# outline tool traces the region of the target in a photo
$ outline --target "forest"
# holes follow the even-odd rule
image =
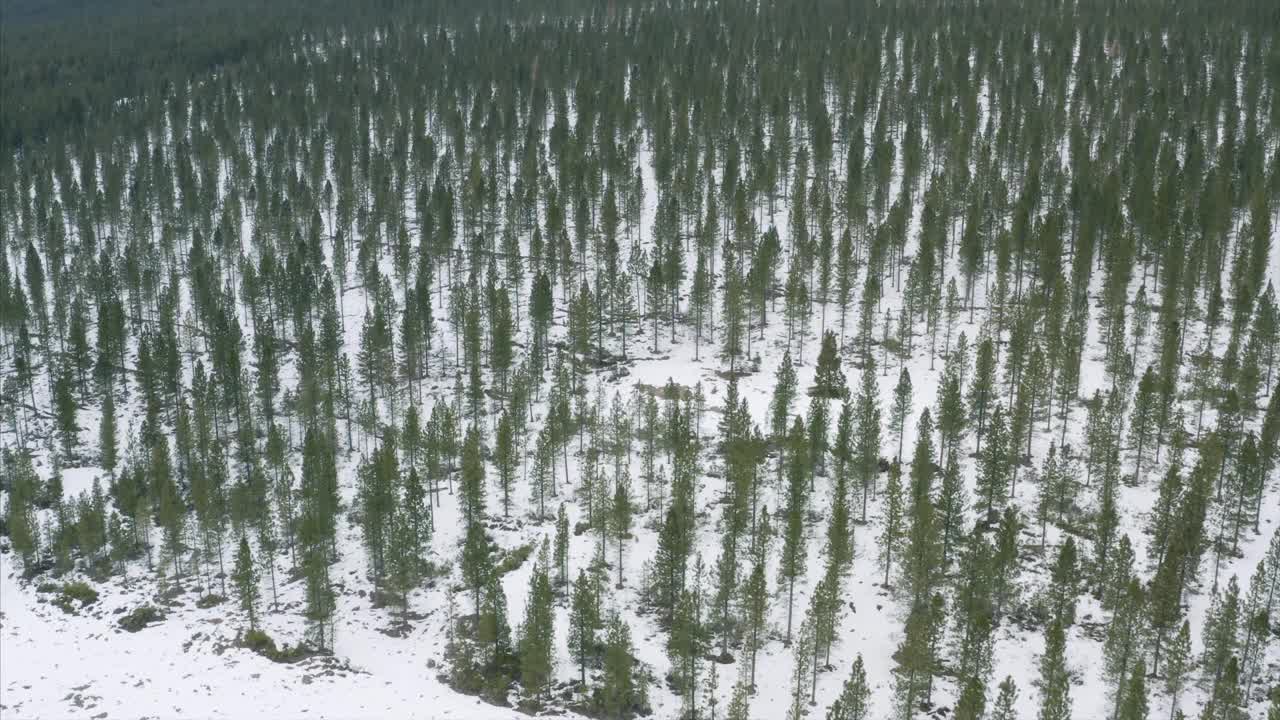
[[[0,714],[13,717],[658,718],[665,720],[1280,720],[1280,248],[1280,3],[1194,0],[608,0],[306,2],[0,0],[0,656]]]

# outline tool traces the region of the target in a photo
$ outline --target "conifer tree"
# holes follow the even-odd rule
[[[568,640],[571,651],[579,666],[581,683],[586,684],[586,669],[588,657],[595,653],[597,641],[596,634],[599,622],[596,616],[599,600],[594,593],[594,583],[587,575],[585,569],[580,569],[577,580],[573,584],[572,604],[570,614]]]
[[[810,686],[813,659],[811,649],[813,645],[815,633],[813,619],[808,617],[801,623],[793,651],[793,667],[791,677],[791,692],[786,717],[790,720],[802,720],[805,713],[805,697]]]
[[[783,548],[780,566],[780,574],[788,589],[788,616],[785,644],[790,647],[795,584],[797,579],[803,575],[807,556],[804,536],[805,522],[804,517],[807,511],[808,487],[806,465],[805,430],[798,415],[787,440],[788,470],[787,476],[786,513]]]
[[[610,510],[609,526],[618,545],[618,575],[617,588],[623,588],[623,551],[625,543],[630,534],[632,522],[632,504],[630,482],[630,471],[629,466],[623,466],[622,473],[615,478],[615,490]]]
[[[1143,590],[1136,580],[1131,580],[1122,591],[1114,593],[1118,597],[1104,644],[1104,674],[1112,685],[1115,701],[1113,713],[1120,717],[1132,700],[1125,694],[1130,691],[1131,675],[1140,663],[1145,675],[1145,665],[1142,659],[1147,633],[1146,613],[1147,607]],[[1142,701],[1145,705],[1145,696]]]
[[[1041,699],[1039,714],[1039,720],[1067,720],[1071,717],[1070,678],[1065,656],[1066,642],[1062,625],[1055,620],[1046,631],[1045,651],[1040,663]]]
[[[895,654],[898,664],[895,682],[896,703],[898,707],[898,717],[909,720],[920,702],[927,703],[934,670],[934,636],[940,614],[937,607],[941,602],[941,596],[935,596],[935,602],[926,601],[914,603],[907,618],[903,641]]]
[[[607,625],[602,687],[600,691],[601,705],[606,717],[623,718],[632,710],[641,709],[641,700],[644,696],[642,680],[636,671],[630,629],[617,613],[611,613]]]
[[[233,579],[240,601],[241,608],[248,617],[250,630],[257,630],[257,609],[259,592],[258,587],[258,575],[247,539],[243,534],[240,539],[236,555]]]
[[[493,565],[490,543],[481,525],[477,523],[467,527],[462,551],[461,566],[464,582],[472,589],[475,611],[479,612],[482,591],[492,575]]]
[[[982,439],[986,430],[988,418],[995,398],[994,386],[996,363],[993,345],[990,337],[985,337],[979,346],[976,358],[974,374],[971,383],[968,398],[971,420],[975,427],[977,451],[981,451]]]
[[[1242,698],[1239,681],[1239,667],[1238,658],[1232,655],[1218,672],[1211,688],[1209,696],[1201,716],[1207,720],[1227,720],[1231,718],[1239,717]]]
[[[1210,687],[1216,691],[1229,660],[1235,663],[1239,646],[1240,609],[1238,584],[1234,575],[1228,583],[1225,591],[1215,593],[1205,617],[1202,634],[1202,650],[1201,663],[1206,672]]]
[[[700,582],[700,573],[695,573],[693,584],[682,591],[676,601],[667,646],[671,661],[675,688],[680,695],[685,712],[693,716],[697,715],[696,707],[698,691],[699,665],[705,654],[707,636],[703,615],[703,600]],[[701,562],[699,558],[697,570],[701,569]]]
[[[996,405],[992,412],[988,434],[988,442],[980,457],[980,468],[977,484],[977,493],[979,502],[988,519],[993,516],[998,507],[1003,506],[1007,499],[1010,479],[1008,465],[1009,455],[1003,410],[1000,405]]]
[[[1117,720],[1147,720],[1148,714],[1148,705],[1145,681],[1146,675],[1145,662],[1140,657],[1135,664],[1123,696],[1124,700],[1116,715]]]
[[[740,679],[735,685],[730,701],[726,709],[725,720],[749,720],[750,704],[749,705],[750,690],[749,686],[744,679]]]
[[[110,473],[114,474],[117,466],[118,454],[118,443],[116,431],[116,415],[113,389],[108,385],[105,389],[103,396],[99,429],[99,447],[102,466]]]
[[[894,402],[890,415],[890,427],[897,436],[898,446],[896,458],[902,460],[903,442],[906,420],[912,405],[912,385],[910,376],[905,366],[900,371],[899,379],[894,390]]]
[[[849,678],[846,679],[840,694],[828,709],[826,720],[865,720],[869,714],[868,701],[870,697],[870,690],[867,684],[866,674],[860,652],[854,660]]]
[[[790,353],[786,352],[783,357],[776,374],[774,393],[771,403],[770,428],[772,436],[776,442],[782,442],[788,429],[787,422],[791,415],[790,409],[796,395],[796,376]]]
[[[550,581],[546,546],[545,542],[531,576],[523,624],[520,633],[519,647],[521,683],[525,691],[540,701],[543,697],[555,670],[554,618],[553,597]]]
[[[976,678],[971,678],[964,684],[956,705],[955,716],[961,720],[980,720],[985,711],[985,687],[982,681]]]
[[[555,576],[553,582],[556,587],[564,587],[569,581],[569,568],[568,564],[569,546],[569,526],[566,503],[562,502],[559,507],[556,522],[556,531],[554,543],[554,554]]]
[[[1069,536],[1060,548],[1051,572],[1051,582],[1049,590],[1049,615],[1052,620],[1061,624],[1065,627],[1070,627],[1075,621],[1076,598],[1078,591],[1078,571],[1076,547],[1073,537]]]
[[[991,716],[991,720],[1018,720],[1018,691],[1016,685],[1011,676],[1007,676],[999,685],[999,692]]]
[[[854,456],[854,465],[857,476],[862,486],[862,499],[861,520],[865,523],[868,493],[874,491],[876,475],[879,471],[879,456],[881,437],[881,420],[878,385],[876,381],[874,363],[870,355],[865,355],[864,360],[861,385],[856,404],[856,436]]]
[[[940,439],[938,463],[942,463],[948,451],[954,449],[965,437],[967,422],[967,413],[961,393],[961,381],[958,368],[953,367],[949,358],[948,369],[944,373],[937,403],[937,425]]]
[[[823,336],[821,349],[818,357],[815,378],[815,392],[823,397],[832,398],[840,398],[845,392],[846,386],[838,349],[837,341],[833,332],[827,331]]]
[[[396,596],[402,610],[407,614],[409,605],[408,594],[418,581],[419,565],[419,539],[407,508],[402,507],[392,514],[387,541],[386,568],[385,586]]]
[[[1153,368],[1149,366],[1138,383],[1138,388],[1130,418],[1130,444],[1134,448],[1135,466],[1134,485],[1140,485],[1142,480],[1142,470],[1143,462],[1150,450],[1150,446],[1156,434],[1158,419],[1157,379]]]
[[[494,450],[495,464],[502,495],[503,517],[509,517],[511,504],[510,496],[516,473],[517,453],[515,434],[515,422],[510,409],[501,414],[497,425]],[[523,412],[523,409],[517,409],[516,412]]]
[[[965,511],[968,506],[968,496],[961,473],[956,449],[954,444],[948,451],[939,494],[937,501],[937,520],[941,534],[940,565],[945,569],[951,556],[951,549],[961,535]]]
[[[884,520],[879,540],[881,561],[884,565],[884,586],[888,588],[895,548],[901,543],[903,515],[901,478],[902,474],[900,462],[893,462],[890,467],[885,493],[884,510]]]
[[[902,564],[905,583],[913,602],[920,602],[932,593],[934,578],[940,560],[941,548],[938,539],[938,521],[934,497],[934,471],[932,445],[932,422],[928,409],[922,411],[918,426],[919,431],[913,457],[907,494],[905,545]]]
[[[480,430],[475,424],[468,429],[462,449],[461,492],[464,517],[468,526],[479,524],[483,521],[486,502],[485,469],[482,453]]]
[[[750,658],[749,665],[750,669],[748,685],[754,689],[757,656],[766,636],[766,628],[762,627],[766,620],[769,596],[763,560],[757,560],[750,575],[743,587],[743,624],[747,629],[743,647]]]
[[[1165,678],[1164,687],[1170,697],[1171,711],[1171,717],[1179,714],[1178,706],[1181,693],[1185,686],[1193,662],[1189,622],[1185,621],[1169,646],[1165,668]]]

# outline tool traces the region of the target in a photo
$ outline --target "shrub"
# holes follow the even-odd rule
[[[225,602],[226,598],[223,596],[216,594],[208,594],[198,599],[196,603],[195,603],[197,607],[203,609],[215,606]]]
[[[500,561],[496,564],[496,574],[503,575],[512,571],[520,567],[531,555],[534,548],[533,544],[525,544],[504,552],[503,556]]]
[[[162,620],[165,616],[157,609],[148,605],[144,605],[137,608],[119,620],[119,625],[128,632],[137,632],[154,622]]]
[[[59,586],[49,583],[43,583],[37,588],[37,592],[57,592],[58,596],[52,600],[52,604],[69,614],[77,614],[79,610],[98,601],[98,593],[90,586],[83,582],[69,582]]]
[[[260,629],[249,629],[244,635],[241,642],[243,646],[259,654],[270,658],[275,656],[278,651],[274,641],[266,632]]]
[[[83,605],[89,605],[97,601],[99,597],[97,591],[86,583],[82,582],[70,582],[63,585],[61,591],[63,596],[67,598],[79,601]]]
[[[264,631],[260,629],[250,629],[243,634],[240,640],[242,646],[274,662],[281,663],[291,663],[312,655],[310,647],[303,645],[277,647],[273,639]]]

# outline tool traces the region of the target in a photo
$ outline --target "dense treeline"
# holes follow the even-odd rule
[[[308,30],[342,28],[349,32],[365,32],[397,16],[442,18],[456,13],[462,2],[415,3],[410,0],[381,0],[358,3],[316,0],[261,3],[247,0],[115,0],[106,3],[87,0],[3,0],[0,4],[0,139],[6,146],[59,141],[85,133],[116,134],[127,121],[129,103],[145,103],[169,85],[202,80],[209,72],[233,72],[242,63],[256,61],[279,47],[282,40]],[[478,9],[475,3],[466,3],[468,13]]]
[[[528,4],[516,18],[481,9],[365,16],[366,27],[324,20],[295,33],[211,37],[177,75],[138,74],[133,86],[85,80],[83,111],[56,91],[4,123],[19,147],[0,168],[0,332],[6,536],[28,575],[138,573],[237,598],[252,634],[281,574],[301,581],[305,649],[332,651],[338,601],[332,571],[348,524],[363,538],[367,582],[406,619],[425,596],[448,607],[446,681],[496,703],[556,704],[607,717],[632,717],[670,691],[686,717],[748,718],[760,649],[779,642],[793,651],[787,717],[806,715],[849,620],[845,600],[860,553],[903,613],[894,664],[893,715],[904,720],[949,698],[959,718],[1017,717],[1019,687],[994,675],[1002,629],[1044,633],[1037,692],[1041,720],[1072,717],[1070,642],[1090,642],[1076,617],[1083,602],[1099,612],[1111,716],[1142,720],[1158,689],[1175,710],[1194,685],[1207,720],[1232,720],[1265,707],[1271,646],[1280,623],[1280,535],[1258,538],[1275,519],[1280,430],[1280,312],[1271,282],[1280,196],[1280,53],[1269,3],[831,3],[800,0],[770,4]],[[621,392],[626,368],[671,355],[716,367],[714,388],[690,376]],[[859,720],[871,713],[867,671],[860,656],[826,717]],[[60,467],[101,466],[107,482],[64,499]],[[503,575],[530,562],[524,616],[512,627]],[[639,663],[633,626],[661,630],[668,666]],[[1224,572],[1250,543],[1269,543],[1246,588]],[[538,541],[504,548],[502,531],[529,526]],[[771,387],[768,407],[752,407],[747,388]],[[610,584],[645,610],[608,603]],[[1193,595],[1214,597],[1194,628]],[[726,695],[719,677],[733,663],[739,675]],[[556,667],[565,637],[574,668]],[[133,97],[104,115],[104,97]]]

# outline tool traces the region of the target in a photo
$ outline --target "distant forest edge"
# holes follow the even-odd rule
[[[717,3],[704,0],[653,3],[645,0],[281,0],[0,0],[0,140],[8,149],[61,136],[74,137],[86,127],[105,134],[125,129],[110,120],[121,99],[156,97],[152,90],[198,77],[211,70],[262,57],[298,32],[354,31],[412,19],[432,24],[485,15],[518,19],[559,15],[588,18],[615,17],[622,6],[634,8],[709,7]],[[1010,22],[1010,13],[1024,17],[1030,38],[1039,27],[1069,19],[1102,18],[1118,34],[1143,32],[1173,24],[1201,34],[1228,24],[1262,29],[1280,26],[1280,4],[1272,0],[1188,0],[1174,4],[1161,0],[900,0],[764,0],[760,14],[785,18],[794,13],[867,18],[959,12],[981,28],[985,14],[993,21]],[[1280,55],[1270,54],[1271,62],[1280,64]]]
[[[264,55],[281,41],[299,32],[339,26],[354,30],[387,22],[399,14],[429,7],[438,12],[450,6],[477,5],[450,0],[426,3],[415,0],[270,0],[0,0],[0,138],[8,148],[63,135],[75,136],[83,128],[92,127],[99,132],[112,132],[117,125],[103,122],[119,100],[149,96],[167,83],[186,82],[210,71]],[[84,122],[93,115],[97,122]]]

